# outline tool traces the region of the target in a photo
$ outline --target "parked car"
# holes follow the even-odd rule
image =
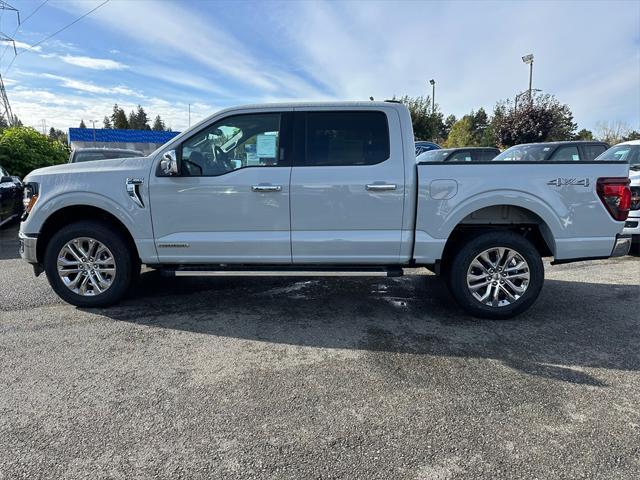
[[[23,210],[23,185],[19,178],[20,177],[10,176],[8,172],[0,165],[0,227],[8,223],[12,220],[19,218]]]
[[[632,235],[632,249],[634,253],[640,254],[640,140],[635,140],[621,143],[612,147],[598,157],[597,161],[627,161],[630,165],[630,175],[631,201],[629,217],[625,223],[625,228],[622,234]]]
[[[415,152],[416,156],[420,155],[422,153],[433,150],[441,149],[441,147],[437,144],[432,142],[424,141],[416,141],[415,144]]]
[[[405,106],[394,102],[344,103],[256,105],[223,110],[172,139],[150,157],[109,160],[82,165],[68,164],[40,169],[28,174],[25,197],[31,203],[19,232],[22,258],[33,264],[36,275],[44,271],[54,291],[67,302],[82,307],[109,306],[122,298],[143,263],[173,276],[398,276],[407,268],[425,266],[441,274],[457,302],[474,317],[509,318],[530,308],[541,290],[544,276],[543,256],[554,256],[554,263],[626,255],[632,240],[620,235],[628,214],[627,162],[559,162],[550,164],[427,162],[416,163],[411,117]]]
[[[500,153],[500,149],[493,147],[467,147],[463,148],[447,148],[438,150],[434,150],[420,154],[417,158],[417,162],[486,162],[490,161]]]
[[[87,162],[88,161],[111,159],[123,158],[140,157],[145,156],[143,152],[136,150],[108,148],[83,148],[79,149],[76,149],[71,152],[69,159],[69,163]]]
[[[578,162],[583,161],[592,161],[609,148],[607,143],[596,141],[564,141],[560,142],[553,142],[522,144],[511,147],[505,150],[492,161],[513,162],[559,162],[574,161]]]

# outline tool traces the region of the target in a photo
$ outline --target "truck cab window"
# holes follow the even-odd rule
[[[306,166],[331,166],[372,165],[383,162],[390,157],[389,133],[386,115],[382,112],[372,111],[334,111],[330,112],[307,112],[306,141]]]
[[[182,176],[215,176],[222,175],[241,168],[250,167],[256,167],[277,166],[279,161],[280,113],[266,113],[264,114],[255,114],[239,115],[226,118],[200,131],[182,144],[181,157]]]
[[[576,146],[564,146],[558,148],[553,154],[550,159],[550,161],[556,161],[560,162],[571,161],[581,161],[578,149]]]

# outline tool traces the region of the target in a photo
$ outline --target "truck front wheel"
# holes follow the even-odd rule
[[[452,257],[445,275],[450,292],[462,308],[475,317],[495,319],[505,319],[513,317],[527,310],[536,300],[541,290],[544,278],[544,268],[540,254],[532,243],[517,233],[506,231],[493,231],[476,236],[463,245]]]
[[[92,221],[81,221],[63,227],[51,238],[45,250],[44,265],[48,280],[55,292],[65,301],[79,307],[103,307],[111,305],[122,298],[130,285],[135,266],[127,244],[118,232],[101,223]]]

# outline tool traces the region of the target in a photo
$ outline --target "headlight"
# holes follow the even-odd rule
[[[38,197],[38,184],[30,182],[24,185],[23,203],[25,215],[28,215],[37,201]]]

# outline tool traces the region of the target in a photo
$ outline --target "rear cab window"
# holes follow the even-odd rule
[[[596,144],[592,145],[587,144],[582,146],[584,152],[585,160],[589,161],[593,161],[607,149],[604,145],[600,145]]]
[[[574,145],[567,145],[565,146],[561,146],[556,149],[550,158],[550,161],[561,162],[580,161],[581,159],[579,152],[578,147]]]
[[[383,162],[390,157],[390,149],[389,128],[386,114],[381,111],[309,111],[304,113],[306,118],[305,137],[305,166],[340,166],[373,165]]]

